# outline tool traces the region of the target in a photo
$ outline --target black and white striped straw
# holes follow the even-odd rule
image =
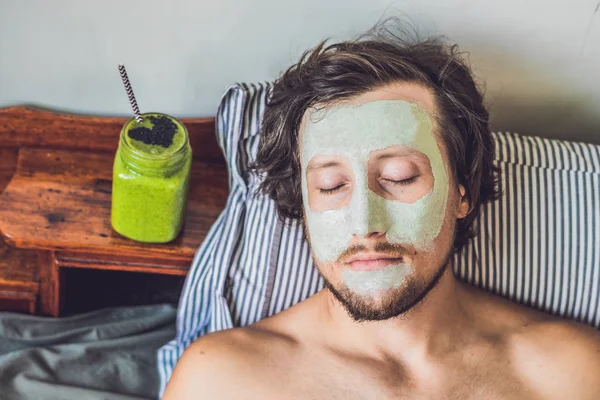
[[[118,67],[123,83],[133,111],[136,121],[139,123],[144,122],[142,117],[137,103],[124,65],[119,63]]]

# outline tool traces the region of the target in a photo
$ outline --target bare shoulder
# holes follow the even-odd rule
[[[269,329],[269,324],[256,324],[247,327],[232,329],[211,333],[200,338],[188,347],[177,363],[167,387],[163,399],[174,399],[181,400],[202,398],[221,399],[235,399],[245,397],[250,393],[259,394],[264,387],[264,382],[280,357],[276,356],[289,349],[292,339],[274,330]]]
[[[600,382],[598,378],[600,374],[600,334],[594,329],[584,324],[552,317],[544,320],[535,320],[523,326],[512,338],[511,342],[516,366],[524,376],[529,377],[531,385],[550,398],[563,398],[596,399],[600,397]]]
[[[307,322],[307,315],[310,315],[310,301],[306,300],[286,310],[249,326],[211,333],[200,338],[188,347],[177,363],[166,389],[163,399],[169,400],[174,399],[181,400],[202,398],[217,399],[234,399],[269,398],[284,389],[289,375],[284,372],[289,368],[288,363],[298,360],[304,346],[300,339],[302,335],[302,328]]]
[[[478,298],[478,315],[486,315],[483,319],[485,324],[500,332],[510,356],[510,363],[515,374],[524,380],[534,393],[538,393],[543,398],[561,398],[596,399],[600,397],[600,333],[588,325],[557,317],[507,300],[498,296],[476,290],[471,293]]]

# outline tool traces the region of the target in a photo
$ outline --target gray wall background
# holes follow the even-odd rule
[[[367,29],[383,16],[403,16],[426,33],[444,33],[467,50],[479,80],[486,83],[486,97],[492,113],[493,129],[543,136],[600,143],[600,0],[402,0],[273,0],[89,1],[67,0],[0,0],[0,107],[19,104],[33,104],[60,110],[91,114],[128,115],[129,107],[116,67],[120,61],[126,64],[142,111],[161,111],[180,116],[214,116],[221,95],[228,85],[237,81],[272,80],[305,50],[324,38],[347,39]]]

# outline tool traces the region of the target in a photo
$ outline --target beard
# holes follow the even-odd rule
[[[345,285],[340,285],[337,287],[321,273],[326,287],[342,305],[350,317],[356,322],[375,321],[380,321],[385,320],[403,315],[416,306],[425,298],[428,293],[436,287],[447,268],[451,254],[448,254],[442,263],[430,279],[420,279],[412,275],[405,277],[405,281],[397,288],[387,290],[378,298],[371,297],[362,295],[351,290]],[[390,247],[397,247],[397,245],[386,244],[382,244],[381,249],[385,249],[386,245]],[[354,253],[364,248],[349,249],[349,253]]]
[[[436,287],[447,268],[453,252],[449,249],[441,264],[430,279],[423,279],[419,280],[412,275],[405,277],[405,281],[398,288],[390,289],[378,300],[372,297],[361,295],[351,290],[347,286],[342,284],[337,287],[324,275],[320,268],[316,268],[324,281],[325,286],[341,304],[352,319],[357,322],[378,321],[385,320],[403,315],[415,307]],[[384,253],[415,256],[416,252],[414,247],[386,242],[375,244],[374,251]],[[339,256],[338,260],[351,256],[360,252],[368,250],[366,246],[358,245],[346,250]],[[304,239],[312,246],[304,212],[301,225]]]

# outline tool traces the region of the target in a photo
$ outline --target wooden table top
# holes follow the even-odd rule
[[[225,204],[227,196],[227,174],[225,166],[193,161],[187,214],[183,231],[175,241],[165,244],[149,244],[137,242],[126,238],[113,231],[110,220],[113,154],[104,153],[96,154],[84,151],[60,150],[49,150],[37,148],[21,148],[18,154],[16,172],[0,197],[0,227],[7,243],[18,248],[60,250],[145,257],[154,256],[191,261],[195,252]]]

